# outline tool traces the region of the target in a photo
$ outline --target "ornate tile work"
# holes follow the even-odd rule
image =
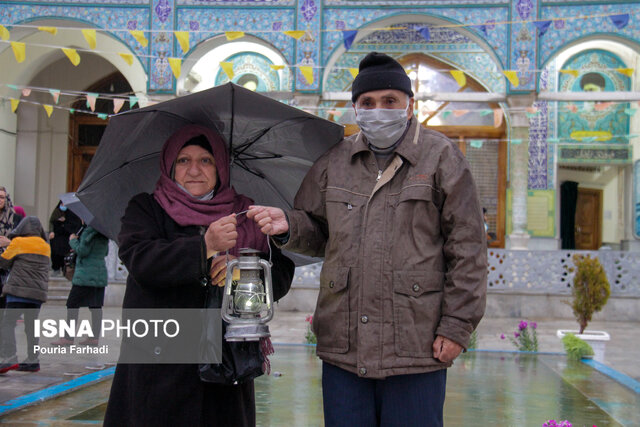
[[[485,86],[490,91],[500,93],[506,92],[506,80],[498,69],[495,63],[489,55],[480,50],[476,51],[468,51],[466,50],[462,52],[444,53],[435,52],[433,56],[440,58],[466,72]]]
[[[321,17],[321,0],[299,0],[297,12],[297,30],[308,30],[307,34],[298,40],[296,56],[298,65],[309,66],[313,66],[321,65],[319,51],[320,51]],[[322,70],[313,68],[313,81],[310,85],[300,71],[296,68],[295,77],[295,89],[305,91],[319,89],[322,76]]]
[[[103,5],[141,5],[148,6],[150,0],[102,0],[95,2],[90,2],[86,0],[47,0],[46,3],[50,4],[57,4],[61,3],[68,4],[75,4],[90,5],[93,7]],[[43,3],[43,0],[23,0],[19,3]]]
[[[517,91],[526,91],[535,89],[535,81],[536,75],[534,71],[536,62],[536,40],[538,31],[532,22],[518,22],[536,19],[537,0],[515,0],[511,2],[512,14],[511,12],[512,20],[510,36],[511,50],[509,53],[509,62],[508,69],[518,71],[519,85],[516,89],[509,82],[509,89]]]
[[[353,6],[393,6],[398,7],[407,6],[442,5],[447,5],[453,7],[463,5],[483,5],[487,3],[486,1],[476,0],[325,0],[325,5],[330,6]],[[491,4],[501,4],[508,5],[510,0],[496,0],[491,2]]]
[[[295,5],[295,0],[177,0],[178,6],[186,5],[190,6],[194,5],[203,6],[215,6],[219,5],[244,7],[251,6],[291,6]]]
[[[529,158],[528,169],[529,173],[528,184],[528,189],[538,189],[542,190],[549,189],[553,189],[553,184],[549,188],[548,175],[548,164],[549,160],[548,151],[548,124],[549,120],[548,101],[536,101],[533,106],[538,110],[537,115],[530,119],[529,138]],[[541,87],[546,88],[548,83],[548,71],[545,70],[540,77],[540,83]]]
[[[49,5],[5,4],[0,9],[0,21],[10,29],[9,23],[17,24],[39,18],[58,18],[68,20],[76,20],[88,23],[99,28],[107,28],[111,29],[110,33],[127,45],[138,56],[148,55],[148,48],[143,48],[126,30],[144,29],[148,27],[149,17],[149,6],[138,8],[130,7],[121,9],[112,7],[59,6]],[[148,60],[144,58],[140,58],[145,70],[149,69]],[[123,31],[112,31],[118,29]]]
[[[552,25],[544,36],[540,38],[540,52],[538,60],[540,65],[546,63],[556,51],[571,42],[582,37],[595,34],[606,35],[608,34],[634,40],[640,39],[640,20],[634,18],[640,15],[640,3],[636,2],[628,3],[613,3],[598,5],[556,6],[544,6],[541,10],[541,19],[549,19],[561,17],[591,16],[600,14],[615,13],[627,13],[632,16],[627,26],[619,30],[614,26],[609,17],[596,17],[585,19],[573,19],[565,21],[555,21],[563,25]]]
[[[174,0],[152,0],[152,20],[151,24],[153,31],[164,30],[166,31],[156,32],[150,34],[151,53],[153,57],[151,59],[151,69],[149,87],[149,91],[166,92],[173,92],[174,86],[174,78],[168,60],[169,57],[181,57],[183,53],[177,54],[174,51],[173,23],[174,19]]]
[[[385,18],[402,14],[410,14],[417,17],[416,13],[423,13],[428,14],[464,24],[473,24],[484,23],[483,28],[465,28],[483,39],[494,50],[497,57],[504,61],[507,57],[507,43],[503,42],[507,39],[508,29],[506,25],[494,25],[495,22],[503,22],[508,20],[508,9],[503,7],[492,7],[474,8],[470,7],[446,9],[425,7],[423,2],[420,7],[405,9],[398,8],[389,13],[389,9],[370,8],[364,9],[349,8],[331,9],[326,7],[323,17],[325,29],[338,31],[324,31],[322,37],[323,55],[321,60],[325,63],[339,45],[343,43],[343,38],[341,30],[355,30],[371,23]],[[398,32],[401,38],[402,33]]]
[[[192,9],[184,9],[180,8],[177,12],[176,30],[185,31],[193,31],[190,35],[190,46],[193,47],[202,41],[221,34],[225,31],[244,31],[248,34],[252,34],[273,44],[291,64],[295,63],[294,45],[295,40],[280,31],[294,30],[295,11],[290,9],[259,9],[253,10],[204,8]]]

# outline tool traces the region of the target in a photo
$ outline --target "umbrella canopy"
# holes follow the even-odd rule
[[[120,220],[129,201],[134,195],[143,192],[152,193],[160,174],[159,157],[163,144],[175,131],[187,124],[199,124],[216,130],[229,143],[231,184],[237,192],[252,198],[256,203],[290,209],[299,186],[307,171],[317,158],[343,137],[343,128],[339,125],[228,82],[228,84],[112,117],[100,142],[98,149],[76,194],[82,203],[94,217],[88,224],[115,241],[120,229]]]
[[[94,216],[87,208],[79,199],[73,191],[68,193],[64,193],[59,195],[59,200],[61,200],[64,205],[74,213],[83,221],[87,224],[91,224],[94,220]]]

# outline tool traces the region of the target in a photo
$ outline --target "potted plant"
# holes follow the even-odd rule
[[[579,338],[572,333],[567,333],[562,337],[562,342],[569,359],[573,360],[578,361],[583,358],[591,358],[594,354],[592,347],[585,341]]]
[[[604,362],[605,343],[610,339],[609,333],[602,331],[585,331],[586,328],[594,313],[602,310],[610,295],[610,286],[603,268],[597,257],[592,258],[588,255],[574,254],[573,259],[575,267],[575,275],[573,281],[572,294],[573,300],[570,304],[579,326],[579,330],[558,330],[557,335],[561,339],[568,333],[573,333],[579,338],[589,343],[594,351],[594,361]]]

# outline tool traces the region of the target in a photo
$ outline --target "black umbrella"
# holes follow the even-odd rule
[[[87,224],[91,224],[94,220],[94,216],[87,208],[78,198],[74,192],[70,192],[68,193],[64,193],[59,195],[59,200],[61,200],[64,205],[74,213],[83,221]]]
[[[89,224],[115,241],[120,229],[120,220],[131,197],[141,192],[152,192],[159,177],[159,154],[166,139],[184,125],[192,123],[203,125],[218,131],[229,145],[230,157],[231,184],[237,192],[251,197],[256,203],[290,209],[296,192],[307,171],[315,160],[343,137],[343,128],[339,125],[228,82],[228,84],[115,116],[111,118],[96,153],[76,194],[95,218]]]

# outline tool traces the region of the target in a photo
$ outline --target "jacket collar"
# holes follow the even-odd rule
[[[417,163],[420,153],[420,148],[418,144],[420,131],[421,127],[414,115],[412,117],[409,124],[409,128],[405,134],[402,141],[395,150],[395,153],[398,154],[408,161],[413,165]],[[351,145],[351,150],[350,154],[352,158],[362,152],[370,152],[370,150],[362,132],[359,132],[356,136]]]

